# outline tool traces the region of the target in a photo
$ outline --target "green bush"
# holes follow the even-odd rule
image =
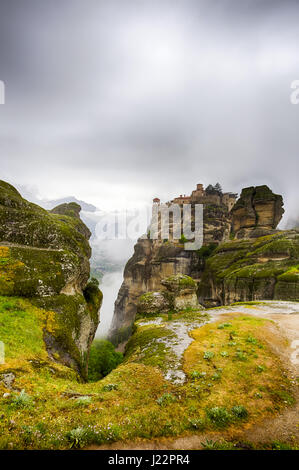
[[[223,407],[212,407],[214,408],[207,409],[206,412],[207,415],[210,420],[214,424],[219,427],[223,427],[227,425],[231,420],[231,416],[229,412]]]
[[[203,356],[205,360],[211,360],[214,356],[214,352],[210,351],[205,351],[204,354],[204,356]]]
[[[89,361],[88,376],[88,380],[92,382],[97,381],[101,379],[107,375],[121,363],[123,359],[123,355],[120,353],[115,351],[115,349],[112,343],[106,340],[95,340],[92,344],[90,351]]]
[[[207,245],[202,246],[198,251],[197,249],[197,254],[199,258],[207,258],[212,255],[213,251],[214,252],[218,245],[214,243],[210,243],[211,244]]]
[[[173,394],[169,393],[165,393],[155,401],[161,406],[165,406],[174,402],[175,400],[176,402],[176,398]]]
[[[239,405],[232,407],[231,411],[234,416],[239,419],[244,419],[248,417],[248,412],[246,408],[242,405]]]
[[[18,408],[27,408],[32,406],[34,402],[33,401],[32,397],[29,395],[23,390],[18,394],[13,396],[13,397],[11,400],[11,407]]]

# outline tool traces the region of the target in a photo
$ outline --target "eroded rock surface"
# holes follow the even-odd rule
[[[163,288],[163,279],[180,273],[194,278],[199,286],[197,294],[200,304],[209,307],[228,304],[232,302],[254,300],[299,300],[298,266],[299,262],[299,230],[284,231],[276,230],[284,212],[282,197],[273,193],[267,186],[244,188],[239,199],[232,208],[224,204],[215,196],[213,200],[203,198],[198,201],[204,204],[204,246],[198,251],[186,251],[180,240],[161,240],[139,239],[136,245],[134,254],[125,267],[124,280],[115,303],[115,309],[110,336],[118,343],[126,340],[130,334],[137,310],[137,299],[146,292],[161,292]]]
[[[15,188],[6,182],[0,181],[0,295],[26,297],[39,306],[45,309],[45,317],[50,317],[45,323],[44,338],[50,357],[78,370],[86,378],[88,351],[99,322],[99,309],[101,305],[102,296],[97,286],[88,284],[90,270],[89,259],[92,252],[88,241],[91,233],[79,217],[80,207],[77,203],[64,204],[49,212],[36,205],[25,200]]]
[[[259,237],[260,236],[269,234],[275,230],[281,220],[284,212],[283,205],[283,199],[281,195],[276,195],[266,185],[262,186],[245,188],[243,189],[240,197],[232,209],[232,221],[233,231],[237,238]]]

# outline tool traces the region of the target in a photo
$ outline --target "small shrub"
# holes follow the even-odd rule
[[[212,375],[212,380],[216,381],[214,380],[219,381],[221,378],[221,374],[216,372],[215,372],[213,376]]]
[[[204,359],[207,360],[211,360],[214,356],[214,352],[210,351],[206,351],[204,354]]]
[[[244,419],[248,417],[248,412],[246,408],[242,405],[239,405],[232,407],[231,411],[234,416],[239,419]]]
[[[191,428],[199,430],[203,430],[205,427],[205,425],[202,419],[198,418],[194,419],[189,419],[189,425]]]
[[[67,432],[66,436],[67,438],[70,443],[70,447],[73,448],[80,448],[84,445],[85,445],[87,437],[87,433],[85,429],[81,427],[72,430],[68,432]]]
[[[176,401],[176,397],[172,394],[170,393],[166,393],[164,394],[156,400],[159,405],[161,406],[165,406]]]
[[[201,446],[202,444],[204,450],[231,450],[235,448],[233,443],[232,443],[225,441],[220,441],[206,440],[206,441],[201,443]]]
[[[87,406],[92,403],[92,398],[88,396],[84,396],[77,398],[75,401],[75,406],[82,407]]]
[[[265,366],[261,365],[258,365],[257,368],[257,372],[261,373],[265,371]]]
[[[247,361],[247,358],[246,353],[245,355],[242,351],[238,351],[238,353],[237,351],[235,355],[236,359],[237,359],[241,361]]]
[[[225,323],[218,325],[218,329],[222,329],[227,328],[232,326],[232,324],[230,323]]]
[[[205,245],[203,246],[196,252],[199,258],[203,258],[203,259],[207,258],[214,252],[218,245],[214,243],[210,243],[209,245]]]
[[[206,376],[206,372],[192,371],[191,376],[191,378],[195,379],[198,378],[202,378]]]
[[[274,450],[298,450],[298,449],[290,444],[278,441],[275,441],[271,443],[271,449]]]
[[[246,338],[246,342],[249,343],[257,345],[258,343],[257,339],[250,335]]]
[[[20,394],[14,396],[11,400],[11,406],[17,408],[27,408],[32,406],[34,402],[33,401],[32,397],[29,395],[23,390],[19,393]]]
[[[227,425],[230,421],[231,420],[231,416],[227,409],[223,407],[214,407],[206,410],[206,414],[212,423],[219,427],[223,427]]]
[[[118,385],[116,384],[110,383],[112,384],[107,384],[103,386],[102,390],[105,391],[109,391],[116,390],[118,389]]]
[[[223,351],[219,354],[223,357],[228,357],[229,355],[227,351]]]

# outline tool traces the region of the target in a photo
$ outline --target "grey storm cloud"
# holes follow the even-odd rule
[[[299,77],[298,56],[299,40],[299,5],[297,1],[245,0],[71,0],[0,0],[0,78],[6,84],[6,104],[0,107],[0,152],[2,177],[16,184],[31,187],[42,195],[54,198],[71,194],[100,206],[107,199],[117,206],[119,198],[131,204],[136,200],[149,202],[153,194],[168,199],[177,193],[189,192],[197,182],[210,183],[221,182],[226,190],[239,191],[243,186],[266,183],[285,196],[289,213],[296,209],[297,199],[299,105],[290,104],[291,82]]]

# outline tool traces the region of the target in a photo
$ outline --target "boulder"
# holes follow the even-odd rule
[[[282,196],[273,193],[269,187],[265,185],[261,186],[244,188],[240,197],[232,209],[232,230],[237,238],[256,238],[273,233],[274,233],[281,219],[284,212],[283,205],[283,200]]]
[[[148,292],[139,297],[137,304],[137,313],[144,315],[159,313],[165,313],[170,310],[170,304],[168,299],[164,296],[162,292]]]

